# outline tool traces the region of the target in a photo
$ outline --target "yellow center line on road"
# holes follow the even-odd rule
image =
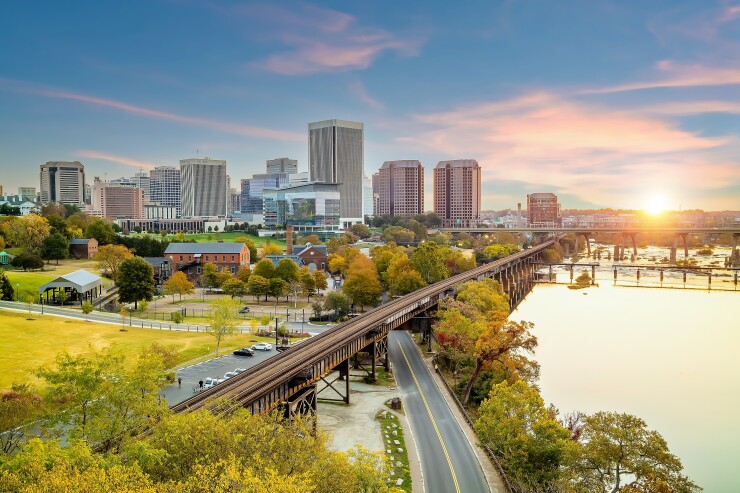
[[[460,489],[452,463],[449,455],[435,420],[415,374],[399,340],[397,340],[398,345],[410,371],[420,395],[426,408],[436,433],[441,445],[448,464],[450,469],[456,492],[460,493]]]

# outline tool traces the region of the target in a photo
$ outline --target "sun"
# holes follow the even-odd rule
[[[645,208],[646,212],[653,215],[657,215],[663,212],[667,209],[667,204],[666,200],[664,196],[660,194],[653,194],[648,198],[647,203]]]

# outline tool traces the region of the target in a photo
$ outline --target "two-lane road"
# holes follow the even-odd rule
[[[389,335],[389,353],[397,383],[405,395],[404,404],[419,451],[426,493],[470,493],[490,491],[477,458],[469,442],[440,391],[409,334],[405,332],[393,331]]]

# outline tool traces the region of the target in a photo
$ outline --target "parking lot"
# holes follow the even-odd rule
[[[251,357],[241,356],[235,356],[230,352],[222,356],[186,367],[177,371],[177,377],[182,378],[182,383],[179,387],[177,382],[166,387],[162,390],[162,394],[169,405],[172,405],[191,397],[194,393],[192,388],[197,386],[200,380],[204,380],[208,377],[216,377],[223,378],[224,373],[232,371],[236,368],[243,368],[247,369],[256,364],[278,354],[274,347],[271,351],[255,351],[255,355]]]

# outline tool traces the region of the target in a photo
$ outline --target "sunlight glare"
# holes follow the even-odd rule
[[[655,215],[659,214],[663,212],[667,209],[667,204],[666,200],[664,196],[659,194],[654,194],[650,196],[647,202],[645,210],[650,214]]]

